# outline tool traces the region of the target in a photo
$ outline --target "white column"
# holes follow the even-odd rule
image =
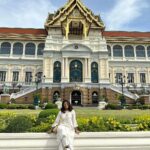
[[[10,57],[13,57],[13,47],[14,43],[11,43],[11,48],[10,53]]]
[[[35,47],[35,58],[37,58],[38,45],[36,42]]]
[[[88,75],[90,82],[91,80],[91,59],[89,57],[88,62],[88,67],[87,65],[88,69]]]
[[[136,55],[136,46],[134,46],[134,59],[135,61],[137,56]]]
[[[85,58],[85,78],[87,78],[87,58]]]
[[[44,71],[43,71],[46,78],[45,77],[45,82],[48,83],[52,83],[53,81],[53,62],[52,58],[44,58],[43,65],[44,70],[43,68]]]
[[[114,85],[115,81],[115,77],[114,68],[112,66],[112,77],[111,75],[112,79],[111,80]]]
[[[25,57],[25,49],[26,43],[23,43],[23,57]]]
[[[113,45],[110,45],[111,49],[111,58],[112,60],[114,56],[112,55],[114,55],[113,52]]]
[[[62,82],[66,82],[64,83],[68,82],[67,73],[67,58],[62,58]]]
[[[24,71],[24,67],[25,66],[21,65],[21,69],[20,73],[19,77],[20,75],[19,80],[21,82],[25,82],[25,76]]]
[[[65,67],[65,76],[67,81],[69,82],[69,69],[68,58],[66,58]]]
[[[85,83],[89,83],[90,82],[89,73],[88,63],[88,59],[86,57],[85,59],[84,62],[85,60],[84,66],[85,74],[84,75],[85,79]]]
[[[12,82],[11,78],[12,80],[12,76],[11,65],[8,65],[8,69],[7,73],[8,73],[7,77],[7,81],[5,82]]]
[[[148,60],[147,49],[146,45],[145,47],[144,45],[145,50],[145,54],[146,60]]]
[[[102,83],[106,84],[109,83],[109,78],[108,71],[109,73],[108,59],[104,58],[100,59],[99,60],[99,64],[100,68],[99,73],[99,82]]]
[[[138,72],[138,68],[136,68],[135,71],[135,82],[137,85],[139,81],[138,80],[138,74],[139,76]]]
[[[65,63],[65,58],[63,58],[62,61],[62,78],[66,77],[65,76],[65,65],[64,67]]]
[[[123,54],[123,59],[124,61],[126,57],[125,56],[125,48],[126,47],[122,46]]]
[[[53,71],[54,65],[53,60],[54,59],[50,58],[49,59],[50,67],[49,65],[50,69],[50,73],[49,71],[50,77],[50,82],[53,82]]]
[[[99,68],[98,66],[99,72],[99,83],[101,83],[101,59],[99,59],[99,64],[98,62]]]

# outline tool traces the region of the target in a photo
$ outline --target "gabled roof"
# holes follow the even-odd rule
[[[79,0],[69,0],[67,4],[63,7],[58,10],[55,14],[49,14],[49,15],[45,24],[46,28],[47,27],[50,25],[53,25],[65,12],[67,15],[67,16],[73,11],[75,7],[78,7],[80,11],[85,17],[88,21],[92,23],[94,21],[97,25],[98,26],[101,28],[105,28],[104,24],[101,19],[100,16],[95,16],[91,10],[84,6],[82,2]]]
[[[150,32],[142,32],[130,31],[132,32],[124,31],[104,31],[103,34],[105,37],[129,37],[140,38],[145,37],[146,39],[146,37],[150,38]]]
[[[47,35],[47,31],[45,29],[41,29],[29,28],[14,28],[0,27],[0,34],[29,34],[38,35],[42,34]]]
[[[36,41],[34,40],[39,41],[45,41],[45,39],[47,35],[47,31],[45,29],[41,29],[25,28],[8,28],[0,27],[0,40],[30,40],[34,41],[32,40]]]

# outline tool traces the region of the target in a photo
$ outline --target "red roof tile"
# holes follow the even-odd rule
[[[150,32],[133,32],[119,31],[104,31],[103,35],[107,37],[133,37],[137,38],[144,37],[150,37]]]
[[[0,29],[0,33],[5,34],[12,34],[10,33],[15,34],[33,34],[34,35],[43,34],[47,35],[47,31],[44,29],[39,29],[25,28],[5,28],[1,27]]]

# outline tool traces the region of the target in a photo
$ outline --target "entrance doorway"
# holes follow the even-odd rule
[[[72,105],[76,106],[80,106],[81,104],[81,92],[79,91],[73,91],[71,95],[71,99]]]

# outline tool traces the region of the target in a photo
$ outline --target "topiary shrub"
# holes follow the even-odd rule
[[[50,116],[51,115],[55,115],[56,116],[58,114],[59,110],[57,109],[50,109],[48,110],[44,110],[40,112],[38,118],[46,118]]]
[[[19,116],[15,117],[15,118],[11,120],[6,129],[6,132],[11,133],[19,133],[28,131],[32,126],[33,125],[31,119],[29,117],[25,116]]]
[[[53,109],[57,108],[57,105],[52,103],[48,103],[45,107],[45,109]]]
[[[110,110],[121,110],[123,108],[119,105],[115,104],[108,104],[105,108],[105,109]]]
[[[0,109],[4,109],[7,108],[7,104],[0,103]]]
[[[29,104],[31,105],[28,105],[28,109],[35,109],[35,106],[33,104]]]
[[[58,109],[47,109],[49,110],[44,110],[40,112],[35,124],[38,125],[40,125],[42,123],[49,123],[49,125],[54,121],[59,111]]]
[[[6,107],[9,109],[28,109],[28,105],[24,104],[10,104]]]
[[[17,105],[15,104],[10,104],[6,107],[9,109],[17,109]]]
[[[16,108],[19,109],[28,109],[28,105],[24,104],[16,104]]]

